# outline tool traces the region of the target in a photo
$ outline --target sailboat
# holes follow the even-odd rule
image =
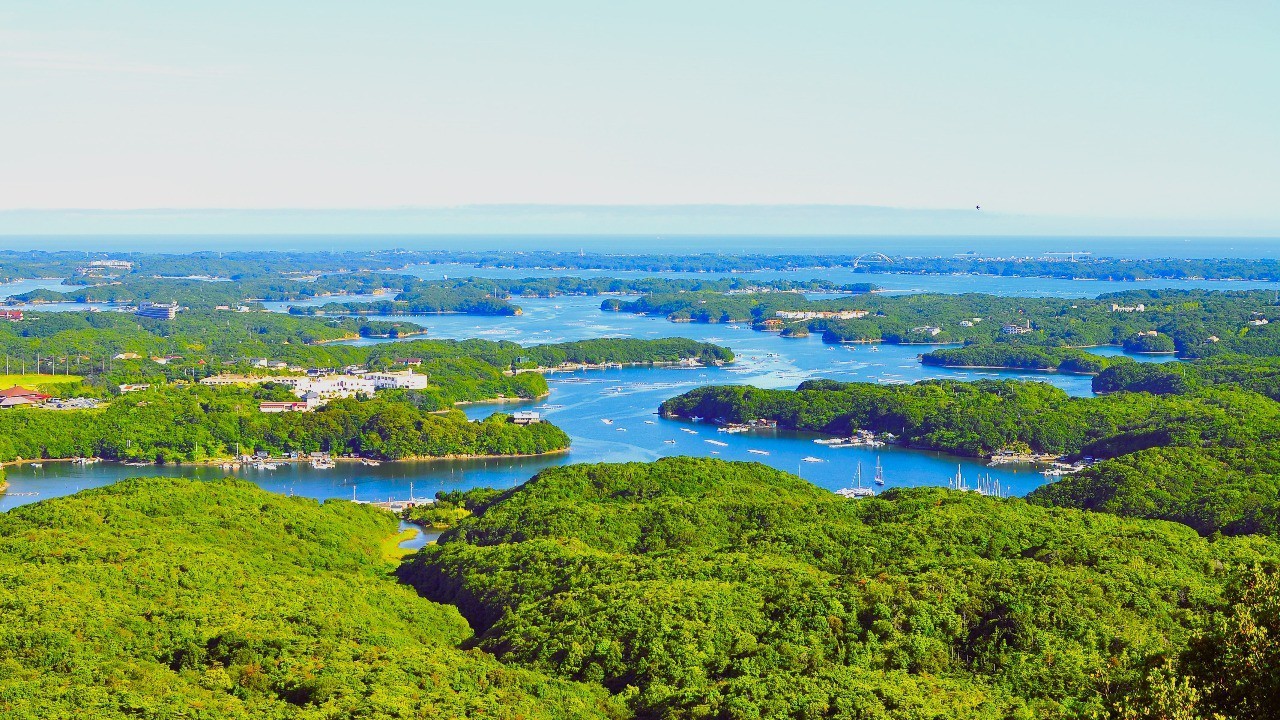
[[[877,457],[875,469],[874,484],[878,486],[883,486],[885,483],[883,475],[883,469],[881,465],[879,457]]]
[[[874,496],[874,490],[871,488],[864,488],[862,485],[861,464],[858,463],[856,468],[855,483],[855,487],[851,488],[846,488],[836,491],[836,494],[846,498],[852,498],[854,499]]]
[[[993,478],[988,474],[982,477],[979,477],[977,486],[974,490],[981,495],[999,498],[1003,498],[1003,491],[999,480]]]
[[[962,474],[960,465],[958,463],[956,475],[949,478],[948,483],[949,489],[961,491],[967,491],[971,488],[969,488],[965,479]]]

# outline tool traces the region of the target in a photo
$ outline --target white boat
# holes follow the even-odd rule
[[[690,434],[694,434],[694,435],[698,434],[697,431],[691,429],[685,428],[681,428],[682,431],[687,433]]]
[[[364,465],[372,467],[377,467],[381,465],[381,462],[372,459],[364,458],[360,461]]]
[[[622,432],[626,432],[626,428],[619,427],[614,429],[617,431]]]
[[[811,456],[807,456],[802,459],[805,462],[814,463],[818,463],[825,462],[824,460]]]
[[[885,485],[883,474],[883,469],[880,462],[880,460],[877,456],[874,477],[874,485],[881,486]]]
[[[836,491],[836,494],[842,497],[854,499],[869,497],[873,497],[875,493],[873,488],[865,488],[862,486],[861,473],[861,466],[858,462],[855,477],[855,486],[851,488],[844,488]]]
[[[313,469],[332,469],[336,467],[336,463],[333,460],[325,458],[312,460],[311,465]]]
[[[41,468],[43,467],[43,463],[30,463],[30,467],[35,468]]]
[[[959,463],[957,466],[957,474],[949,479],[948,484],[949,489],[966,492],[971,490],[966,479],[963,477]]]
[[[727,443],[720,441],[707,439],[704,442],[718,446],[723,447],[727,447],[728,445]]]
[[[768,451],[753,449],[748,449],[749,453],[761,455],[771,455]]]
[[[974,489],[978,494],[991,497],[1004,498],[1003,491],[999,480],[994,479],[988,474],[979,478],[977,487]]]
[[[646,420],[645,419],[644,424],[652,425],[657,423],[656,422],[651,420]]]
[[[664,443],[669,444],[676,444],[676,440],[673,439],[669,439],[664,441]]]
[[[604,424],[608,425],[612,425],[613,424],[613,420],[605,418],[600,419]]]

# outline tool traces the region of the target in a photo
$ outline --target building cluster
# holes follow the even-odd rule
[[[98,407],[98,401],[91,398],[73,398],[65,399],[57,398],[29,389],[18,386],[14,386],[0,391],[0,409],[22,406],[34,406],[46,409],[91,409]]]
[[[1127,313],[1138,312],[1145,312],[1145,305],[1141,303],[1133,306],[1123,306],[1112,302],[1111,307],[1111,312],[1123,312]]]
[[[846,320],[866,318],[870,313],[865,310],[842,310],[838,311],[776,311],[776,318],[792,320],[825,319],[833,319]]]
[[[22,405],[39,405],[50,399],[50,396],[25,388],[14,386],[0,391],[0,408],[5,408],[14,407]]]
[[[200,383],[209,386],[236,386],[274,383],[290,387],[299,400],[287,402],[265,402],[260,404],[260,411],[267,412],[311,411],[332,399],[356,397],[360,395],[373,396],[378,390],[393,389],[422,390],[428,387],[428,376],[409,369],[398,371],[372,371],[347,374],[328,374],[312,373],[301,375],[255,376],[224,374],[203,378]]]
[[[133,266],[132,262],[120,260],[109,260],[96,260],[89,262],[86,266],[78,267],[75,271],[81,276],[99,278],[120,271],[127,271],[131,270]]]
[[[23,320],[24,314],[22,310],[10,309],[0,310],[0,320],[6,320],[12,322],[18,322]]]
[[[910,332],[912,333],[925,334],[931,336],[938,336],[943,330],[937,326],[919,326],[911,328]]]
[[[1034,331],[1027,320],[1021,325],[1013,323],[1006,323],[1001,326],[1001,333],[1005,335],[1018,335],[1029,334]]]

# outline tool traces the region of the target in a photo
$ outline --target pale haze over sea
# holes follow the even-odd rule
[[[1100,257],[1280,258],[1280,231],[1266,223],[1055,217],[1006,214],[977,209],[921,210],[839,205],[682,205],[664,206],[478,205],[432,208],[305,210],[0,210],[0,241],[8,249],[187,252],[191,251],[412,249],[421,250],[535,250],[625,253],[694,253],[847,254],[878,252],[894,255],[944,255],[972,251],[984,256],[1033,256],[1048,252],[1086,251]]]

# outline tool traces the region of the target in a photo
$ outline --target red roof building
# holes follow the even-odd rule
[[[0,390],[0,408],[11,407],[30,404],[38,404],[47,400],[51,397],[38,392],[17,386],[14,386],[4,390]]]
[[[4,310],[0,310],[0,319],[7,320],[14,322],[23,320],[24,314],[22,310],[2,309]]]

